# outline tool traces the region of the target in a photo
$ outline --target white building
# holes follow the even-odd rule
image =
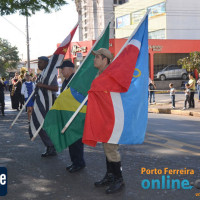
[[[150,10],[149,17],[149,38],[152,39],[200,39],[200,1],[198,0],[145,0],[129,0],[129,2],[119,6],[115,7],[115,38],[122,38],[129,37],[147,10]]]
[[[79,16],[80,23],[79,26],[79,41],[96,40],[109,21],[112,20],[112,22],[110,26],[110,38],[114,38],[114,26],[115,28],[114,19],[114,7],[118,5],[122,4],[128,1],[129,0],[75,0],[76,5]]]

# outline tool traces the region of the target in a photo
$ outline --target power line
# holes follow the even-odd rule
[[[2,15],[3,20],[4,19],[15,28],[24,35],[26,36],[26,34],[16,26],[11,22],[4,17]]]

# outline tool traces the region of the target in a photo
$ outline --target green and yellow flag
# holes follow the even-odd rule
[[[72,122],[63,135],[61,131],[74,113],[78,108],[84,99],[87,95],[87,93],[90,88],[92,82],[96,75],[98,71],[94,66],[94,56],[91,52],[86,58],[83,63],[75,74],[68,86],[70,87],[65,90],[59,95],[54,104],[47,114],[44,123],[43,128],[47,133],[53,143],[55,147],[57,152],[60,152],[79,139],[82,138],[84,126],[86,111],[86,105],[84,105],[76,117]],[[97,50],[100,48],[109,48],[109,28],[110,22],[107,27],[103,32],[98,41],[97,40],[92,49],[93,50]]]

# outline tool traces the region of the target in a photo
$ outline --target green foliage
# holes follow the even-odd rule
[[[65,5],[68,3],[64,0],[1,0],[0,3],[0,14],[1,16],[6,15],[15,14],[13,13],[19,12],[19,14],[27,16],[29,16],[33,14],[37,11],[43,10],[48,13],[52,10],[50,9],[59,10],[61,6]]]
[[[193,72],[196,68],[200,73],[200,52],[196,52],[198,51],[194,52],[191,52],[189,55],[189,57],[187,57],[180,59],[177,61],[178,65],[182,65],[182,67],[186,69],[189,72]]]
[[[14,68],[13,69],[17,67],[17,63],[19,62],[18,52],[17,47],[12,47],[8,41],[0,38],[0,74],[3,75],[4,75],[6,71],[8,68],[10,69]]]

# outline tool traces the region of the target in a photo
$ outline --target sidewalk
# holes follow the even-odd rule
[[[169,114],[180,115],[189,116],[200,117],[200,102],[198,102],[197,95],[196,93],[195,96],[195,107],[193,110],[192,108],[190,109],[183,110],[185,97],[183,93],[179,93],[181,94],[176,94],[175,99],[175,109],[172,109],[171,106],[171,100],[169,94],[155,94],[155,99],[156,103],[154,104],[149,104],[148,111],[150,113],[158,113]]]

